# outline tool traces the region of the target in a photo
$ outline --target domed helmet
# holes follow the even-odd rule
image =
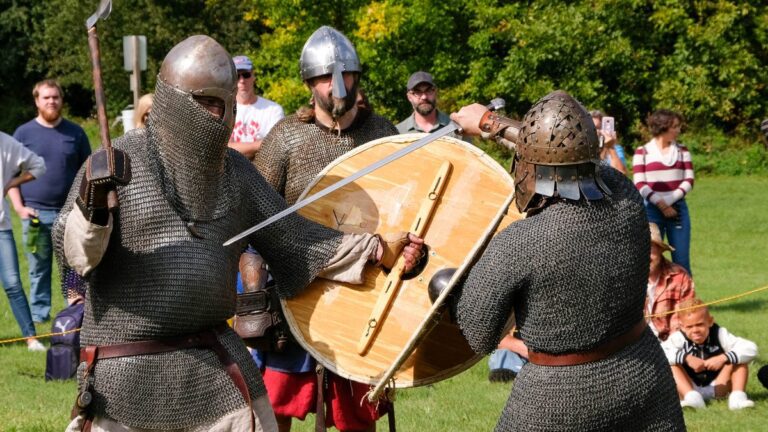
[[[360,73],[362,70],[359,58],[353,45],[348,38],[336,29],[323,25],[312,34],[303,47],[300,59],[300,65],[301,76],[304,81],[320,76],[332,74],[332,95],[337,98],[344,98],[346,94],[342,72],[355,72]]]
[[[555,91],[536,102],[524,117],[518,138],[514,165],[516,196],[516,205],[521,212],[540,207],[545,203],[544,197],[559,197],[571,200],[579,200],[582,195],[588,200],[598,200],[603,198],[603,193],[611,194],[599,175],[600,147],[594,124],[585,108],[565,91]]]
[[[229,192],[225,168],[227,161],[227,146],[235,119],[235,101],[237,77],[234,64],[229,53],[217,42],[208,36],[198,35],[189,37],[172,48],[163,61],[156,83],[152,109],[149,116],[147,131],[150,144],[148,148],[162,182],[164,193],[182,219],[187,223],[213,220],[226,214],[233,205],[234,199]],[[213,115],[194,97],[211,97],[222,101],[224,105],[223,118]]]
[[[164,60],[157,78],[179,91],[196,96],[214,97],[222,100],[225,108],[223,117],[224,123],[231,128],[235,120],[235,99],[237,87],[237,73],[231,56],[219,43],[209,36],[201,35],[196,35],[188,38],[173,47]]]

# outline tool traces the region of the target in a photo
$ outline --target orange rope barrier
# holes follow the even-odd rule
[[[35,339],[46,338],[54,336],[63,335],[76,332],[80,332],[81,328],[76,328],[78,329],[74,329],[62,332],[54,333],[49,333],[35,336],[14,338],[10,339],[0,340],[0,345],[12,343],[21,341],[25,341],[29,339]]]
[[[699,305],[656,314],[645,315],[645,318],[650,318],[674,314],[682,311],[691,310],[729,301],[750,295],[762,291],[768,290],[768,285],[745,292],[731,296],[726,297]],[[67,331],[55,333],[49,333],[35,336],[14,338],[10,339],[0,340],[0,345],[23,341],[36,338],[38,339],[78,332],[82,329],[79,328]],[[512,331],[516,330],[514,327]]]
[[[713,301],[690,307],[666,312],[655,314],[650,315],[646,315],[645,318],[649,318],[662,316],[669,315],[683,311],[691,310],[700,308],[732,300],[756,293],[761,291],[768,290],[768,285],[732,296],[726,297]]]

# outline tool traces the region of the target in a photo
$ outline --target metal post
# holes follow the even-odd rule
[[[133,103],[134,109],[138,109],[138,102],[141,95],[140,59],[139,48],[139,36],[132,36],[133,56],[133,76],[132,74],[133,82],[133,90],[134,96]]]

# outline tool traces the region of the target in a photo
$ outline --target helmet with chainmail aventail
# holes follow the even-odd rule
[[[227,213],[235,198],[229,195],[225,172],[227,146],[235,118],[237,75],[231,55],[215,40],[205,35],[195,35],[184,40],[171,49],[162,63],[156,84],[153,108],[150,112],[147,129],[151,144],[149,148],[162,182],[164,193],[184,222],[213,220]],[[194,98],[216,98],[224,103],[223,117],[213,115]]]
[[[237,81],[237,73],[230,54],[216,41],[209,36],[201,35],[196,35],[188,38],[173,47],[163,61],[158,79],[178,90],[193,96],[214,97],[223,100],[225,108],[223,121],[231,127],[234,123],[235,117],[235,101]]]
[[[583,196],[588,200],[601,200],[604,192],[610,195],[610,191],[599,176],[598,171],[600,149],[595,127],[588,113],[580,103],[564,91],[555,91],[536,102],[524,117],[518,137],[514,168],[517,206],[520,211],[541,207],[545,201],[545,197],[558,197],[571,200],[578,200]]]
[[[337,98],[345,98],[346,92],[342,76],[342,72],[355,72],[359,73],[362,71],[359,58],[353,45],[348,38],[336,29],[326,26],[322,26],[313,33],[303,47],[300,59],[300,68],[302,79],[306,81],[319,76],[332,74],[332,88],[333,96]]]

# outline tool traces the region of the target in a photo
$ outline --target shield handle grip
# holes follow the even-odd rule
[[[361,356],[366,355],[374,341],[398,292],[404,272],[405,261],[401,254],[387,277],[380,295],[370,315],[357,346],[358,352]],[[423,199],[418,213],[409,231],[423,238],[428,224],[443,193],[453,166],[449,161],[445,161],[439,169],[427,194]]]

